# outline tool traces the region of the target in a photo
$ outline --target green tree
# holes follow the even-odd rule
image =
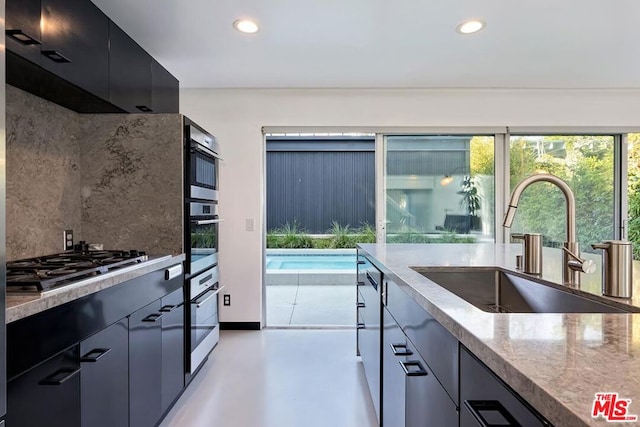
[[[628,239],[633,243],[634,259],[640,259],[640,133],[628,134],[628,228]]]
[[[589,244],[613,238],[613,138],[609,136],[545,136],[543,137],[513,137],[511,146],[510,179],[512,188],[523,178],[538,171],[549,172],[565,180],[572,189],[576,197],[576,214],[578,237],[583,251],[591,250]],[[514,225],[514,230],[525,232],[537,232],[542,233],[546,245],[559,246],[565,239],[565,198],[555,186],[545,183],[539,183],[530,187],[523,193]]]

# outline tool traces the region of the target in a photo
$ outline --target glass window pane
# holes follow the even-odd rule
[[[634,259],[640,261],[640,133],[628,134],[628,162],[627,166],[628,170],[628,223],[627,228],[628,240],[633,243]]]
[[[415,136],[389,136],[385,137],[386,161],[385,179],[386,203],[386,230],[387,242],[394,243],[432,242],[437,243],[454,242],[465,243],[495,241],[494,218],[495,185],[494,168],[494,136],[452,135],[419,135]]]
[[[575,194],[576,202],[576,221],[578,241],[582,252],[594,252],[590,244],[614,238],[614,137],[599,135],[569,135],[537,136],[510,136],[510,184],[512,189],[524,178],[539,170],[554,174],[566,181]],[[535,183],[524,191],[520,200],[511,232],[516,233],[533,232],[543,234],[543,242],[544,246],[561,247],[565,239],[566,228],[565,198],[558,188],[548,183]]]

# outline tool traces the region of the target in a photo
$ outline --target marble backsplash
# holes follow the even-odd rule
[[[6,260],[11,260],[54,253],[63,249],[63,229],[73,229],[77,236],[82,234],[81,217],[81,177],[79,136],[80,126],[77,113],[13,87],[6,85],[6,120],[7,130],[6,167],[7,179],[6,202]]]
[[[79,114],[16,88],[7,85],[7,261],[53,253],[63,249],[63,229],[74,229],[75,241],[84,240],[93,243],[103,243],[105,248],[144,250],[151,254],[178,254],[183,252],[182,117],[176,114],[105,114],[99,115]]]
[[[81,153],[82,175],[82,226],[83,238],[89,242],[101,242],[107,248],[144,250],[156,254],[178,254],[183,252],[183,209],[182,166],[183,162],[181,117],[175,114],[83,115],[81,127],[83,134],[88,136],[82,145]]]

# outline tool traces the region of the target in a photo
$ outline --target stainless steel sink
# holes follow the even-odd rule
[[[463,267],[455,268],[435,268],[413,267],[414,270],[451,292],[482,310],[489,312],[502,313],[613,313],[640,312],[638,308],[625,306],[621,303],[610,302],[603,299],[599,301],[594,300],[597,296],[586,297],[566,291],[541,283],[495,268]]]

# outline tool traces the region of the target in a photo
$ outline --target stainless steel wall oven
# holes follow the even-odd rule
[[[218,205],[214,203],[191,202],[189,205],[189,221],[187,225],[188,235],[190,242],[186,247],[189,252],[187,270],[188,274],[194,274],[218,264],[219,224],[221,220],[218,215]]]
[[[217,343],[219,339],[218,295],[222,288],[219,284],[218,266],[216,266],[194,277],[189,280],[190,298],[190,333],[187,334],[190,338],[190,354],[188,373],[194,374]]]
[[[189,167],[188,174],[189,186],[188,193],[190,198],[204,200],[218,200],[218,167],[220,159],[219,154],[219,146],[215,137],[202,130],[193,123],[185,119],[185,135],[189,151],[188,155],[189,161],[188,165]]]
[[[185,117],[184,121],[185,197],[185,228],[184,245],[186,256],[185,268],[186,272],[186,293],[189,297],[189,303],[185,314],[188,325],[186,350],[190,353],[186,358],[187,366],[186,372],[188,381],[202,365],[219,340],[218,294],[222,288],[219,281],[218,257],[219,253],[219,227],[222,220],[218,215],[219,167],[219,146],[214,136],[208,133]]]

